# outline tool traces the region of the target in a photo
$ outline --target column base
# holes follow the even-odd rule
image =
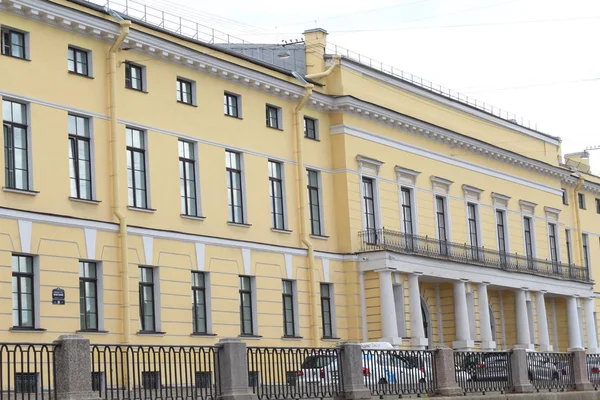
[[[571,347],[573,348],[569,348],[568,347],[567,352],[580,351],[585,351],[585,348],[583,347]]]
[[[588,348],[587,351],[588,354],[600,354],[600,348]]]
[[[526,384],[515,384],[513,385],[513,389],[514,393],[532,393],[536,390],[535,389],[533,385],[529,383],[530,384],[524,383]]]
[[[468,351],[473,349],[475,345],[473,340],[462,340],[458,341],[454,341],[452,342],[452,346],[454,350],[463,350]]]
[[[497,346],[495,341],[487,341],[489,342],[484,341],[482,342],[481,343],[481,350],[484,351],[491,351],[496,349],[496,345]]]
[[[517,344],[512,347],[515,349],[520,349],[531,350],[535,350],[535,346],[533,344],[529,343],[527,344]]]
[[[551,345],[540,345],[539,348],[540,350],[538,351],[543,352],[553,352],[553,346]]]
[[[429,344],[429,340],[426,338],[411,338],[410,341],[411,348],[415,350],[424,350]]]
[[[452,386],[454,387],[449,387],[439,388],[436,390],[436,394],[443,396],[463,396],[464,394],[464,390],[458,386]]]
[[[578,391],[593,391],[594,389],[594,385],[590,382],[575,382],[575,390]]]
[[[402,338],[400,337],[386,337],[378,339],[379,342],[385,342],[389,343],[393,346],[400,346],[402,343]]]

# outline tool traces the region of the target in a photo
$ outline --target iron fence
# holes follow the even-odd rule
[[[49,400],[56,400],[56,394],[54,376],[54,344],[5,343],[0,345],[0,400],[8,399]]]
[[[364,382],[373,396],[416,394],[428,394],[435,392],[436,380],[433,356],[433,351],[410,351],[366,349],[362,351],[362,362]]]
[[[478,393],[499,392],[504,393],[508,391],[512,388],[512,381],[510,355],[508,352],[466,352],[458,351],[454,353],[456,382],[463,389],[464,393]]]
[[[483,247],[478,247],[447,241],[440,240],[426,236],[412,235],[383,228],[360,231],[359,238],[361,245],[361,251],[370,251],[387,250],[407,254],[411,254],[457,262],[493,268],[511,272],[516,272],[584,282],[591,282],[586,268],[560,262],[540,259],[488,249]]]
[[[100,397],[107,400],[118,399],[132,400],[137,399],[192,399],[211,400],[216,398],[220,391],[219,386],[218,351],[216,347],[182,346],[105,345],[91,345],[92,390],[99,392]]]
[[[291,347],[287,348],[271,347],[247,347],[247,354],[249,377],[249,385],[260,400],[267,399],[331,398],[341,396],[343,391],[342,372],[342,366],[339,348],[303,348]]]
[[[575,385],[574,379],[573,362],[573,355],[570,353],[550,353],[546,352],[542,353],[535,352],[527,353],[528,378],[537,391],[544,390],[551,390],[564,391],[574,389]]]
[[[586,357],[586,365],[587,369],[588,377],[594,388],[597,391],[600,386],[600,354],[588,354]]]

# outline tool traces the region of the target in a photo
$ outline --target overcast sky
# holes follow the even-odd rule
[[[279,42],[283,39],[301,39],[303,30],[318,27],[329,31],[328,41],[383,62],[514,113],[521,117],[537,122],[539,130],[563,138],[563,153],[579,151],[589,146],[600,146],[600,129],[596,120],[600,114],[600,0],[372,0],[368,1],[306,0],[297,3],[271,0],[238,0],[216,1],[181,0],[128,0],[149,4],[256,43]],[[600,174],[600,149],[590,152],[594,171]]]

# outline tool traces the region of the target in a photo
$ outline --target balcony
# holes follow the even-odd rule
[[[358,232],[361,245],[360,252],[369,252],[385,250],[403,254],[413,255],[497,269],[509,272],[515,272],[587,283],[591,282],[587,268],[559,262],[527,257],[517,254],[511,254],[474,246],[446,241],[442,241],[426,236],[411,235],[383,228]]]

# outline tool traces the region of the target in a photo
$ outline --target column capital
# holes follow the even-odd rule
[[[469,281],[469,279],[465,278],[461,278],[458,280],[464,283],[470,282]]]
[[[490,285],[490,282],[486,281],[482,281],[482,282],[477,283],[477,285],[482,286],[486,286]]]
[[[519,289],[519,290],[524,291],[529,291],[529,288],[527,287],[522,287],[520,288]]]
[[[578,294],[574,294],[570,297],[572,297],[576,299],[580,297]]]
[[[543,295],[546,295],[544,294],[548,293],[548,291],[544,289],[540,289],[542,290],[538,290],[537,292]]]
[[[380,273],[390,272],[394,272],[398,271],[394,268],[388,267],[383,267],[385,268],[381,268],[373,270],[373,272]]]
[[[417,276],[418,277],[423,275],[423,272],[418,271],[414,271],[410,274]]]

